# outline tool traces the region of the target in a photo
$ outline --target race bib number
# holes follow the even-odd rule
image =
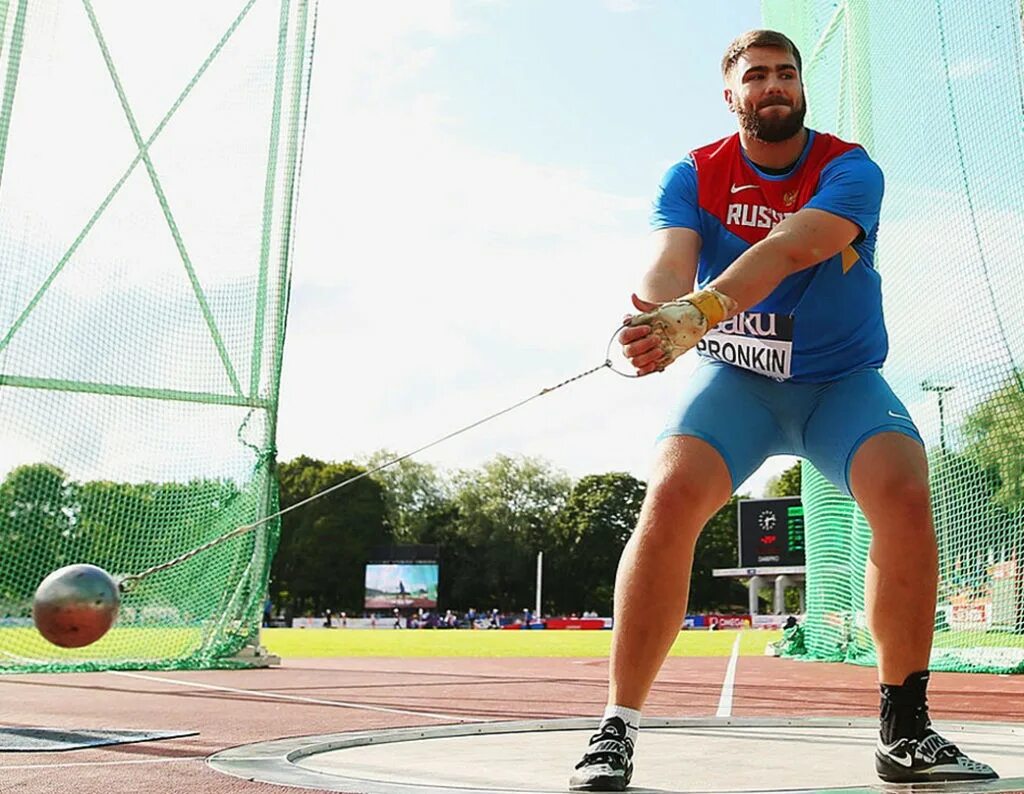
[[[719,324],[702,338],[696,348],[701,355],[780,380],[790,379],[791,375],[793,334],[793,320],[792,316],[764,313],[741,313]]]

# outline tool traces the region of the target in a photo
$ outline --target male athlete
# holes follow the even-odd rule
[[[665,174],[651,217],[659,250],[632,302],[643,313],[682,296],[702,363],[687,381],[660,441],[638,524],[620,559],[616,580],[608,704],[603,719],[569,781],[572,790],[622,791],[629,783],[642,705],[684,618],[695,543],[704,524],[768,455],[793,454],[806,458],[842,491],[856,499],[874,533],[866,571],[865,611],[877,649],[881,697],[880,734],[875,754],[878,776],[893,783],[996,779],[993,769],[972,760],[931,728],[925,701],[937,586],[937,550],[932,523],[926,455],[916,426],[879,372],[888,350],[874,253],[883,187],[881,171],[860,146],[803,127],[806,108],[798,48],[780,32],[755,30],[736,38],[723,56],[724,98],[738,119],[739,133],[697,149]],[[661,370],[671,362],[648,324],[638,324],[619,334],[624,352],[641,376]]]

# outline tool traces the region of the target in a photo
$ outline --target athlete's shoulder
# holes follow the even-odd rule
[[[812,179],[826,181],[837,179],[881,184],[884,180],[881,169],[860,144],[844,140],[828,133],[815,132],[813,141],[804,166],[804,173]]]
[[[847,141],[829,133],[824,133],[815,131],[811,154],[813,159],[817,161],[821,167],[841,158],[848,163],[870,163],[877,168],[877,164],[872,160],[862,145],[855,142]]]
[[[735,133],[718,140],[692,150],[690,156],[695,166],[699,169],[702,165],[719,160],[727,159],[737,156],[740,152],[739,134]]]

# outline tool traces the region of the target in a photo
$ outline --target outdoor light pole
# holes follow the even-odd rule
[[[926,380],[921,383],[921,389],[925,391],[937,393],[938,399],[939,418],[940,428],[940,448],[943,455],[947,452],[944,416],[944,394],[956,388],[953,385]]]
[[[936,527],[937,540],[939,544],[940,556],[940,563],[943,567],[942,573],[944,578],[948,573],[948,568],[953,562],[949,559],[948,546],[951,541],[949,535],[950,518],[947,511],[946,495],[949,485],[944,481],[939,487],[939,520]],[[945,468],[947,449],[944,414],[944,398],[946,393],[954,389],[953,385],[924,379],[921,384],[921,389],[927,392],[933,392],[937,394],[938,401],[940,432],[940,453],[942,464],[939,478],[948,478],[948,473]]]

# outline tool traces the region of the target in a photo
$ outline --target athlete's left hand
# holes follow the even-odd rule
[[[648,324],[637,324],[633,322],[636,318],[655,311],[661,304],[646,301],[633,294],[631,300],[634,306],[642,315],[625,315],[623,322],[626,327],[619,333],[618,340],[622,346],[622,352],[636,370],[639,377],[657,371],[661,371],[667,364],[661,364],[664,355],[659,338],[652,333],[652,326]]]
[[[650,329],[643,337],[649,345],[643,359],[645,366],[637,367],[639,376],[664,369],[677,358],[695,346],[709,329],[722,320],[735,305],[730,299],[710,287],[662,304],[654,304],[653,308],[632,317],[628,321],[632,327],[646,327]],[[660,349],[661,356],[654,356],[654,344]],[[638,303],[636,298],[634,305],[641,309],[643,302]]]

